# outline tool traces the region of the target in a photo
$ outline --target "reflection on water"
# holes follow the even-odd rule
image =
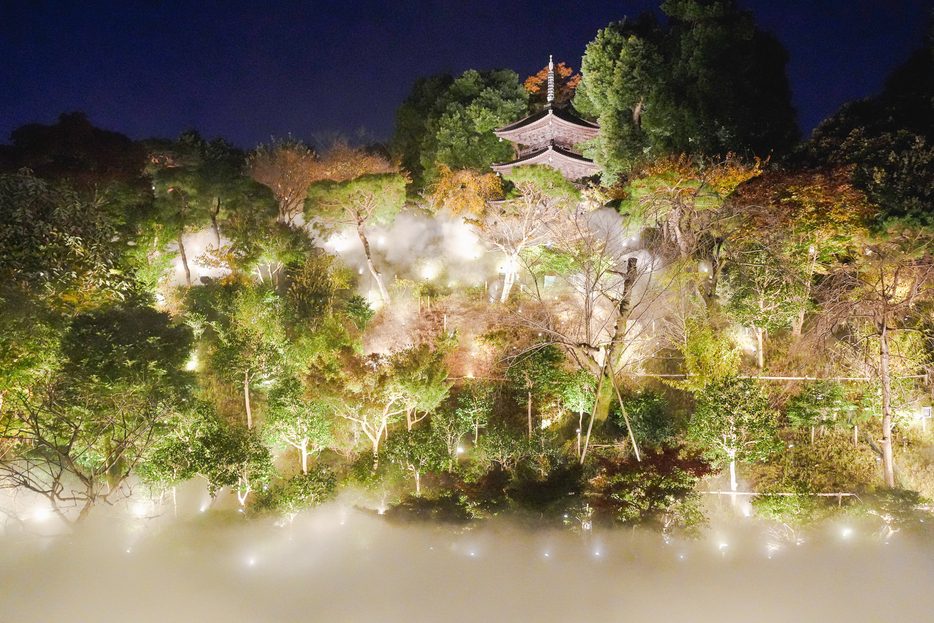
[[[583,533],[518,528],[504,521],[469,530],[388,524],[378,517],[334,505],[280,528],[225,511],[198,513],[183,519],[100,519],[75,534],[45,538],[4,536],[0,549],[0,619],[7,621],[446,621],[860,621],[929,621],[932,617],[932,545],[898,534],[887,544],[882,539],[838,526],[800,544],[769,532],[756,522],[711,529],[703,541],[665,543],[659,536],[626,530]]]

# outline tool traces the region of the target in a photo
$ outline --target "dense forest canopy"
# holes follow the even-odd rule
[[[693,535],[704,522],[699,491],[720,488],[753,493],[759,514],[797,527],[840,513],[868,512],[894,531],[912,523],[934,492],[931,434],[921,408],[930,405],[934,287],[934,156],[934,48],[930,41],[890,77],[883,92],[845,106],[800,145],[780,45],[730,0],[668,0],[664,25],[648,15],[607,25],[588,46],[579,74],[560,63],[557,104],[600,122],[601,136],[582,147],[604,168],[600,178],[570,182],[549,167],[527,166],[500,178],[489,167],[514,155],[491,131],[542,109],[542,73],[524,80],[507,69],[422,78],[399,109],[395,138],[388,146],[308,145],[289,138],[247,152],[189,131],[177,138],[133,142],[71,112],[51,126],[24,125],[0,151],[0,477],[3,488],[31,493],[68,522],[82,521],[95,506],[127,496],[135,482],[158,492],[200,476],[213,496],[234,490],[243,509],[289,517],[352,487],[393,506],[390,513],[464,521],[505,512],[645,526]]]

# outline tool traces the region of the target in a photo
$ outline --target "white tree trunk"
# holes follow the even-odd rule
[[[500,303],[505,304],[508,300],[510,292],[515,280],[515,273],[508,265],[504,277],[504,281],[500,299]]]
[[[882,328],[880,332],[880,371],[882,391],[882,409],[883,413],[882,426],[882,443],[884,480],[886,487],[895,488],[894,463],[892,445],[892,435],[891,381],[889,371],[889,348],[887,330],[887,324],[884,318]]]
[[[245,410],[246,412],[248,429],[252,429],[252,418],[250,398],[249,383],[250,379],[248,371],[244,373],[243,389],[244,387],[244,396]]]

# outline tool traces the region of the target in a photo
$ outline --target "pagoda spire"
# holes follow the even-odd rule
[[[553,58],[551,54],[549,57],[549,64],[547,94],[547,103],[549,107],[551,106],[555,96],[555,82]]]

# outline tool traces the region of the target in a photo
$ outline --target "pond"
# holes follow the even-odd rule
[[[0,611],[4,621],[94,621],[98,622],[213,621],[285,622],[294,621],[464,622],[673,621],[930,621],[934,615],[932,544],[898,533],[888,539],[842,526],[830,527],[799,544],[775,538],[760,521],[734,522],[712,527],[698,541],[666,541],[657,534],[626,529],[582,531],[537,529],[498,520],[473,528],[415,524],[395,525],[346,504],[323,507],[285,526],[249,519],[231,509],[155,519],[97,516],[75,532],[46,535],[9,534],[0,538]]]

